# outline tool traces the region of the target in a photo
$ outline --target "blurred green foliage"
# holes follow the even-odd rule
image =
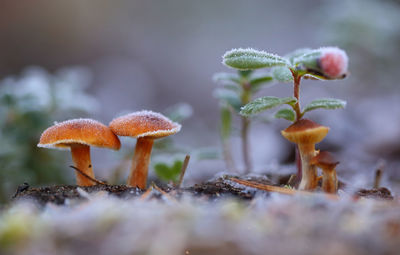
[[[181,160],[175,160],[172,165],[169,165],[165,163],[161,162],[154,165],[155,172],[158,177],[162,180],[167,181],[171,181],[175,183],[177,182],[182,169],[183,163]]]
[[[90,74],[87,70],[80,68],[63,69],[53,75],[40,68],[33,67],[27,69],[18,77],[7,77],[0,82],[0,139],[1,143],[0,150],[0,201],[7,201],[20,183],[26,182],[32,185],[66,183],[71,170],[66,168],[65,161],[68,157],[49,150],[36,148],[41,133],[55,121],[86,115],[97,108],[97,103],[94,98],[84,93],[84,89],[90,84]]]

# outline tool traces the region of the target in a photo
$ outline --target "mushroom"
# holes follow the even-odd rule
[[[55,124],[44,131],[41,136],[38,147],[64,149],[70,149],[74,166],[88,176],[94,179],[94,174],[90,157],[90,146],[102,147],[117,150],[120,148],[120,142],[118,138],[110,129],[110,128],[97,121],[90,119],[74,119]],[[82,186],[90,186],[95,185],[95,182],[78,172],[76,172],[77,185]]]
[[[146,187],[148,171],[153,143],[155,139],[165,137],[176,133],[180,131],[181,125],[170,120],[161,114],[150,111],[139,111],[123,116],[117,118],[111,121],[109,125],[111,129],[116,135],[123,136],[128,136],[137,138],[136,146],[133,158],[131,171],[127,183],[130,186],[137,187],[144,190]]]
[[[298,145],[301,160],[302,168],[302,177],[299,186],[299,190],[314,190],[317,186],[317,171],[316,166],[310,165],[310,161],[317,153],[315,150],[315,144],[323,140],[329,131],[328,127],[320,125],[310,120],[306,119],[300,119],[281,132],[282,136],[283,136],[288,140]]]
[[[331,153],[325,151],[321,151],[323,152],[320,152],[310,160],[310,164],[318,167],[322,169],[323,174],[322,181],[322,188],[324,192],[328,193],[337,194],[338,182],[336,171],[335,168],[338,163],[339,165],[339,162],[335,159]]]

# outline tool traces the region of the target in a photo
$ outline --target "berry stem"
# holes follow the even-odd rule
[[[296,104],[294,105],[294,109],[296,113],[296,121],[300,120],[302,117],[301,109],[300,104],[300,87],[301,75],[300,75],[295,71],[291,70],[293,76],[294,88],[293,95],[297,100]]]

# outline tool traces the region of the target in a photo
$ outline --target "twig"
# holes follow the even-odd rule
[[[186,156],[183,163],[179,179],[177,185],[176,183],[176,188],[179,189],[183,181],[184,176],[189,163],[190,157],[190,155],[186,155]]]
[[[155,184],[153,182],[152,187],[155,187],[153,188],[162,194],[162,195],[169,199],[173,201],[176,201],[176,199],[171,196],[166,192],[160,188]]]
[[[273,192],[277,192],[282,194],[293,195],[297,193],[298,193],[298,191],[293,189],[284,188],[276,186],[261,184],[250,181],[242,180],[235,178],[230,178],[230,180],[243,185],[254,188],[267,191]]]
[[[289,178],[289,179],[286,184],[291,186],[295,186],[296,182],[295,184],[296,181],[294,180],[297,178],[296,174],[291,174]]]
[[[141,195],[140,200],[143,200],[147,198],[150,194],[153,188],[154,187],[151,187],[149,188]]]
[[[281,194],[292,195],[298,194],[307,195],[313,195],[314,193],[306,191],[297,190],[285,188],[277,186],[263,184],[257,183],[250,181],[241,180],[236,178],[230,178],[230,180],[243,185],[254,188],[271,192],[276,192]],[[336,195],[328,194],[324,194],[329,198],[337,200],[339,197]]]
[[[80,174],[86,178],[98,184],[104,185],[108,185],[107,183],[103,182],[91,177],[90,176],[86,174],[82,171],[76,167],[74,166],[69,166],[72,168]]]
[[[381,185],[380,186],[382,177],[384,170],[385,162],[381,161],[383,162],[380,162],[377,169],[375,173],[374,183],[373,187],[374,189],[378,189]]]

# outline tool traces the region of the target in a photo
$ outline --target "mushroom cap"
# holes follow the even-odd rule
[[[317,155],[310,160],[310,164],[313,165],[315,165],[323,169],[331,169],[335,167],[339,163],[332,154],[326,151],[321,151],[323,152],[319,152],[318,155]]]
[[[110,128],[99,122],[91,119],[72,119],[54,125],[45,130],[42,134],[39,142],[38,147],[65,149],[69,149],[71,144],[81,144],[91,146],[101,147],[119,150],[121,145],[117,136],[112,132]]]
[[[302,119],[297,121],[284,130],[281,131],[282,136],[283,136],[288,140],[294,143],[299,144],[314,144],[318,143],[324,139],[328,132],[329,128],[321,125],[310,120],[306,119]]]
[[[154,139],[163,137],[171,135],[176,133],[180,131],[181,125],[172,121],[163,115],[152,111],[143,110],[122,116],[115,119],[111,121],[109,125],[111,129],[116,135],[123,136],[127,136],[139,138],[140,137],[145,137]]]

